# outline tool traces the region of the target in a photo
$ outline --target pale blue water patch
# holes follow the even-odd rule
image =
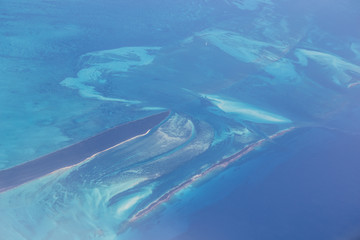
[[[141,102],[137,100],[131,100],[102,96],[100,92],[97,91],[95,86],[99,84],[105,84],[109,75],[120,74],[117,81],[121,81],[121,73],[125,73],[138,67],[145,65],[151,64],[155,57],[152,52],[159,50],[159,47],[125,47],[123,48],[93,52],[82,55],[80,59],[80,64],[83,68],[79,70],[76,78],[67,78],[62,81],[61,85],[77,90],[78,90],[80,95],[84,97],[93,98],[104,101],[114,101],[129,104],[137,104]]]
[[[55,87],[53,82],[49,81],[57,78],[61,75],[69,74],[67,68],[73,62],[67,61],[57,64],[57,67],[47,65],[41,60],[24,59],[20,60],[10,58],[5,60],[1,61],[2,68],[0,70],[2,76],[1,81],[2,94],[0,94],[0,124],[2,127],[0,131],[2,141],[2,147],[0,147],[0,169],[7,168],[35,158],[65,146],[72,142],[86,137],[89,133],[82,133],[76,137],[75,135],[69,136],[64,130],[78,121],[91,112],[99,104],[88,102],[84,102],[80,99],[74,96],[69,95]],[[89,127],[91,121],[83,125],[84,128]]]
[[[273,4],[272,1],[268,0],[253,0],[255,1],[247,0],[228,0],[226,1],[234,5],[240,9],[243,10],[251,10],[251,11],[255,10],[261,6],[262,5],[271,5]]]
[[[234,115],[233,117],[241,119],[258,123],[279,123],[277,124],[286,123],[291,123],[291,120],[279,115],[262,110],[248,104],[240,102],[228,100],[215,95],[207,95],[203,94],[202,96],[207,99],[208,99],[216,106],[225,113],[229,113]]]
[[[360,75],[360,66],[344,60],[340,57],[327,53],[316,51],[304,49],[298,49],[295,54],[298,58],[301,65],[306,66],[309,64],[307,59],[311,59],[317,62],[320,66],[328,71],[327,75],[335,84],[343,86],[348,87],[355,83],[360,83],[359,79]]]
[[[230,55],[242,61],[247,63],[264,64],[278,60],[281,56],[282,52],[287,49],[287,45],[279,45],[248,38],[243,36],[238,33],[230,31],[219,29],[207,29],[203,31],[195,34],[195,36],[202,38],[220,49]]]
[[[264,67],[264,71],[270,74],[272,78],[268,80],[269,82],[273,84],[277,84],[281,82],[290,83],[294,84],[295,83],[302,81],[304,81],[298,73],[294,64],[291,60],[284,58],[281,59]]]
[[[165,111],[166,109],[162,107],[143,107],[142,110],[149,111]]]

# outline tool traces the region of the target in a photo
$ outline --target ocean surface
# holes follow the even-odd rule
[[[90,239],[143,240],[279,240],[284,239],[355,240],[360,238],[360,51],[360,2],[355,0],[300,1],[278,0],[101,0],[0,0],[0,240],[86,240]]]

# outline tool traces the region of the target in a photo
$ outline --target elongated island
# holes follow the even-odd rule
[[[145,118],[122,124],[80,142],[25,163],[11,168],[0,171],[0,193],[18,186],[25,183],[49,174],[60,169],[69,168],[78,164],[90,158],[94,157],[98,154],[113,148],[124,142],[143,135],[147,134],[151,129],[155,127],[163,121],[169,116],[170,112],[168,111],[146,117]]]

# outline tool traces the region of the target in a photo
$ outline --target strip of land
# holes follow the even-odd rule
[[[142,119],[130,122],[117,126],[106,131],[75,144],[36,159],[14,167],[0,171],[0,193],[49,174],[55,171],[77,165],[85,160],[93,157],[100,153],[113,148],[124,142],[143,135],[147,134],[151,129],[155,127],[168,117],[169,113],[168,111],[146,117]]]
[[[146,207],[135,214],[130,220],[131,223],[145,216],[154,210],[158,206],[167,201],[171,199],[171,197],[182,190],[186,188],[198,180],[221,168],[225,168],[231,163],[236,161],[257,148],[267,141],[282,136],[296,128],[292,127],[287,129],[282,130],[268,137],[268,139],[264,138],[245,147],[240,151],[229,157],[224,159],[219,162],[214,164],[204,171],[191,177],[191,178],[178,185],[171,189],[159,198],[150,204]]]

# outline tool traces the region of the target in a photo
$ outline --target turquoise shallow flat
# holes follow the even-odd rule
[[[210,240],[354,240],[360,238],[360,106],[360,31],[357,26],[360,21],[360,2],[353,0],[341,1],[241,0],[0,0],[0,240]]]

